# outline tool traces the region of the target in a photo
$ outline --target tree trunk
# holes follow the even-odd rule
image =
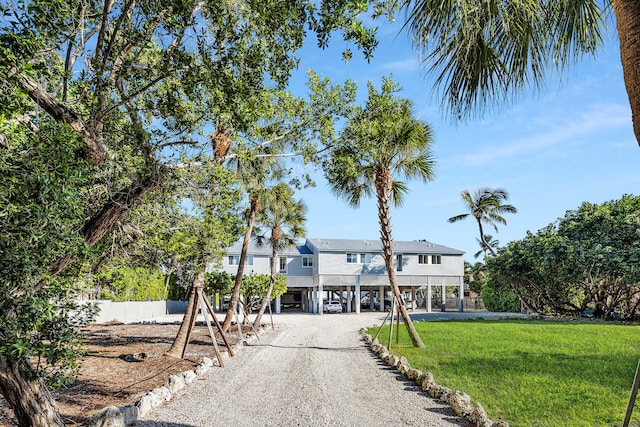
[[[203,267],[201,271],[195,278],[190,290],[187,308],[180,327],[173,344],[166,354],[168,356],[178,358],[183,358],[188,345],[190,336],[196,321],[198,309],[197,288],[203,288],[205,277],[205,268]]]
[[[616,18],[617,29],[620,42],[620,52],[624,78],[631,109],[634,132],[638,144],[640,144],[640,2],[637,0],[613,0],[613,7]]]
[[[109,198],[108,202],[84,224],[81,231],[85,241],[88,246],[95,246],[131,208],[135,203],[151,191],[161,187],[163,182],[164,174],[162,169],[158,168],[154,168],[153,172],[145,178],[135,182],[128,187],[122,189]],[[69,255],[64,255],[55,262],[49,269],[48,273],[54,276],[58,274],[75,259]]]
[[[481,220],[480,218],[476,218],[479,228],[481,240],[485,254],[485,261],[486,259],[486,253],[488,249],[494,257],[497,255],[493,248],[489,245],[484,236],[484,233]]]
[[[270,281],[268,290],[264,297],[259,311],[254,322],[254,328],[258,328],[260,325],[261,319],[268,304],[270,303],[271,295],[275,282],[275,277],[277,273],[278,259],[278,253],[276,249],[278,243],[272,241],[272,251],[271,274]]]
[[[415,347],[424,348],[425,346],[416,330],[410,317],[403,298],[402,297],[396,279],[393,255],[393,242],[391,224],[390,208],[392,189],[392,180],[390,172],[384,169],[383,173],[377,174],[375,182],[376,189],[381,241],[383,249],[383,253],[385,264],[389,279],[391,290],[398,303],[398,308],[412,342]]]
[[[87,156],[91,159],[94,164],[99,164],[107,159],[108,151],[102,139],[95,131],[93,127],[87,125],[78,114],[65,104],[56,100],[35,80],[25,75],[21,75],[19,79],[20,84],[27,92],[30,98],[57,121],[68,125],[82,136],[85,144],[85,149]]]
[[[33,376],[28,370],[29,364],[28,360],[14,360],[0,359],[0,391],[13,410],[19,426],[24,427],[48,427],[65,425],[59,413],[55,400],[42,380]]]
[[[255,195],[250,195],[250,209],[247,224],[247,229],[245,233],[234,286],[232,290],[231,299],[222,328],[223,332],[227,332],[232,321],[234,310],[234,306],[237,306],[239,298],[242,281],[248,248],[253,229],[254,221],[259,205],[259,200]]]

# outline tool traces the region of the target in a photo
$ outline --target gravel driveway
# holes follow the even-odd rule
[[[366,426],[465,426],[469,423],[457,417],[450,407],[432,400],[415,385],[377,359],[360,340],[359,329],[365,326],[379,325],[383,319],[379,313],[315,315],[299,313],[274,315],[275,330],[262,335],[261,339],[241,348],[235,357],[225,359],[225,368],[214,368],[207,373],[204,380],[196,381],[175,395],[169,402],[153,411],[145,421],[137,421],[137,426]]]

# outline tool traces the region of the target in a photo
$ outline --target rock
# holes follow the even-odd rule
[[[409,368],[410,368],[410,364],[406,358],[407,357],[401,356],[399,360],[399,365],[401,364]]]
[[[189,384],[193,382],[197,377],[197,376],[193,370],[189,370],[181,373],[183,377],[186,384]]]
[[[457,391],[450,397],[450,403],[457,415],[465,419],[470,421],[474,411],[474,407],[471,400],[470,396],[462,392]]]
[[[87,425],[93,427],[124,427],[135,422],[138,417],[138,408],[135,406],[124,406],[122,407],[110,406],[95,414],[91,417]]]
[[[201,364],[206,366],[209,367],[213,367],[214,365],[213,359],[212,359],[208,357],[203,357],[202,362]],[[235,349],[234,350],[235,352]]]
[[[496,421],[490,426],[493,427],[508,427],[508,423],[505,421]]]
[[[471,421],[476,423],[477,427],[491,427],[493,423],[489,418],[484,409],[479,403],[473,403],[474,409],[471,417]]]
[[[391,354],[388,358],[387,363],[391,366],[396,367],[399,361],[399,360],[398,356],[394,354]]]
[[[423,374],[423,376],[421,386],[422,391],[428,392],[429,388],[434,384],[434,378],[432,374],[433,373],[427,372]]]
[[[406,372],[406,376],[410,381],[414,381],[414,383],[421,374],[422,376],[422,372],[414,368],[409,368]]]
[[[179,374],[177,375],[172,375],[169,377],[164,385],[172,394],[178,391],[183,389],[185,387],[186,383],[183,376]]]
[[[142,396],[137,402],[136,405],[138,408],[138,413],[140,417],[144,417],[151,412],[152,409],[158,406],[162,403],[162,399],[157,395],[153,393],[148,393]]]
[[[197,376],[201,376],[205,374],[205,373],[209,371],[209,367],[205,365],[198,365],[195,371],[195,372]]]
[[[150,392],[158,396],[161,400],[166,401],[170,400],[172,395],[168,388],[164,386],[151,390],[153,391]]]

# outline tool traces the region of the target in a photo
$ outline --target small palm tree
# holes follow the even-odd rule
[[[306,220],[306,206],[301,200],[295,201],[293,190],[284,183],[280,183],[264,193],[262,209],[257,213],[255,232],[257,244],[261,246],[268,244],[272,247],[271,270],[271,277],[269,287],[264,297],[256,318],[253,323],[255,327],[259,326],[264,312],[271,299],[271,295],[279,265],[279,253],[284,249],[295,244],[297,240],[305,235],[304,224]]]
[[[483,187],[474,192],[473,197],[466,188],[460,195],[468,212],[449,218],[448,221],[452,223],[465,219],[472,215],[476,220],[479,228],[481,245],[484,250],[488,250],[492,255],[496,255],[495,251],[485,238],[482,224],[486,223],[492,226],[498,231],[497,222],[506,226],[506,220],[500,215],[504,213],[516,213],[517,209],[511,205],[501,203],[508,199],[508,193],[502,189],[494,189]]]
[[[342,141],[334,147],[325,174],[334,193],[345,200],[353,207],[358,207],[364,197],[376,196],[382,248],[391,289],[399,305],[399,309],[413,344],[418,347],[425,347],[414,327],[400,293],[395,274],[390,209],[392,204],[400,206],[408,189],[406,183],[396,178],[417,179],[427,182],[434,178],[434,162],[431,149],[432,141],[431,129],[427,124],[413,117],[413,104],[407,99],[395,98],[394,93],[398,91],[398,86],[389,79],[383,78],[382,89],[379,94],[369,82],[368,100],[364,108],[357,111],[354,117],[350,119],[342,135]]]
[[[486,260],[488,250],[493,248],[493,250],[497,249],[499,245],[499,240],[495,239],[490,235],[484,235],[484,241],[487,242],[487,246],[481,239],[476,238],[476,240],[482,249],[473,254],[474,258],[478,258],[482,254],[484,254],[484,259]]]
[[[262,199],[265,192],[265,184],[269,178],[278,178],[281,174],[282,170],[279,158],[275,157],[258,157],[254,156],[238,156],[234,161],[232,167],[238,176],[242,186],[248,195],[249,206],[244,213],[247,224],[244,236],[234,285],[231,292],[230,302],[222,328],[225,333],[229,328],[232,322],[234,306],[238,303],[248,248],[253,231],[254,224],[256,216],[262,206]]]

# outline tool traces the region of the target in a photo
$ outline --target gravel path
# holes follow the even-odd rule
[[[382,320],[379,313],[325,315],[285,314],[274,316],[276,328],[239,350],[235,357],[225,359],[225,368],[213,368],[206,375],[204,380],[195,381],[177,394],[163,406],[152,411],[145,421],[137,421],[137,426],[293,426],[464,426],[469,424],[456,416],[452,409],[433,400],[412,383],[377,359],[360,340],[359,328],[380,324]]]

